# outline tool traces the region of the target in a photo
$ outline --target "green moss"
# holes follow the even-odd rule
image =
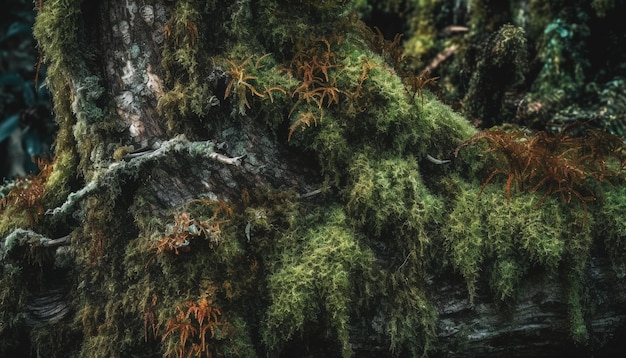
[[[580,344],[587,344],[589,339],[589,332],[586,319],[587,315],[591,308],[589,304],[589,298],[586,290],[585,279],[589,256],[593,240],[591,233],[591,229],[593,226],[594,218],[588,213],[583,213],[578,210],[569,212],[570,218],[567,225],[566,253],[564,264],[565,277],[567,281],[567,292],[568,312],[570,323],[570,330],[573,341]]]
[[[421,140],[425,146],[424,152],[418,153],[421,155],[429,154],[434,157],[445,159],[452,159],[455,150],[459,144],[474,135],[477,131],[475,127],[468,122],[466,118],[461,115],[446,104],[436,99],[434,95],[426,93],[424,102],[420,104],[420,109],[419,120],[425,123],[425,129],[421,136]],[[476,159],[475,152],[471,154],[466,154],[461,152],[460,159],[458,164],[459,168],[465,164],[474,168],[469,172],[475,174],[480,164]],[[474,158],[470,160],[464,158]]]
[[[345,216],[340,208],[334,207],[310,228],[303,232],[293,232],[280,240],[276,266],[268,279],[269,295],[271,303],[267,310],[267,321],[263,335],[265,343],[271,351],[277,351],[297,333],[305,334],[313,323],[323,324],[328,331],[341,345],[342,356],[347,357],[352,356],[352,349],[350,345],[349,322],[353,307],[354,284],[364,279],[360,275],[372,269],[373,257],[371,252],[360,245],[356,234],[347,226]],[[328,317],[328,321],[318,321],[323,317]]]
[[[79,49],[81,45],[78,33],[79,26],[77,26],[82,1],[57,0],[53,1],[46,1],[37,16],[33,31],[43,53],[44,59],[48,65],[47,83],[54,99],[54,109],[59,127],[55,143],[57,156],[55,166],[47,184],[46,196],[49,203],[58,203],[70,192],[77,171],[78,157],[75,147],[75,141],[72,128],[76,120],[72,113],[70,98],[72,98],[70,87],[72,79],[81,75],[83,61]]]
[[[432,51],[437,45],[437,30],[435,21],[436,19],[436,10],[442,1],[414,1],[415,5],[411,12],[413,16],[409,17],[408,21],[410,37],[407,38],[404,46],[405,52],[419,59],[431,57]]]
[[[429,240],[425,229],[428,223],[434,220],[440,214],[441,202],[429,192],[421,181],[416,161],[412,159],[392,158],[376,158],[374,154],[366,155],[361,154],[355,156],[354,161],[349,169],[352,183],[348,194],[347,209],[350,216],[362,227],[376,237],[384,233],[392,232],[400,240],[404,240],[408,236],[413,236],[413,240],[418,240],[423,247]]]
[[[452,266],[462,274],[466,281],[471,301],[475,295],[480,273],[486,264],[493,267],[491,275],[491,287],[499,298],[505,299],[513,296],[522,277],[531,266],[539,266],[548,272],[555,273],[565,256],[567,239],[566,215],[556,201],[547,199],[537,208],[540,199],[537,195],[523,194],[512,196],[508,204],[500,188],[488,186],[479,198],[478,189],[464,184],[457,195],[454,206],[448,217],[444,231]]]
[[[617,271],[624,270],[626,229],[621,219],[626,194],[621,186],[606,189],[606,201],[584,208],[539,195],[515,192],[507,203],[502,176],[496,176],[481,195],[481,180],[491,172],[488,156],[478,157],[479,148],[463,150],[454,160],[454,149],[476,132],[472,125],[428,91],[413,96],[383,57],[371,52],[353,28],[340,42],[332,33],[344,34],[351,21],[345,14],[353,5],[330,1],[239,1],[222,8],[211,2],[181,0],[172,5],[172,16],[167,25],[163,61],[168,91],[158,103],[171,133],[184,132],[192,138],[208,136],[216,128],[232,137],[241,134],[239,124],[268,126],[280,147],[287,142],[286,127],[309,111],[320,120],[294,132],[288,147],[295,156],[316,158],[322,172],[307,173],[312,181],[328,180],[322,198],[299,199],[293,192],[262,189],[241,192],[241,198],[231,198],[234,212],[220,224],[220,233],[212,239],[196,235],[178,250],[157,253],[156,244],[173,232],[175,215],[186,211],[194,220],[212,221],[218,208],[198,202],[167,210],[155,190],[157,178],[147,165],[119,161],[114,178],[82,196],[85,221],[73,234],[76,270],[69,275],[78,287],[71,292],[74,319],[62,322],[53,332],[34,331],[36,349],[54,344],[56,330],[73,338],[70,356],[157,356],[181,343],[179,337],[164,337],[163,326],[178,313],[177,307],[209,297],[220,310],[225,329],[211,343],[224,356],[252,356],[268,352],[280,355],[299,342],[326,340],[345,357],[355,355],[353,330],[362,328],[391,349],[393,356],[423,356],[436,348],[437,308],[431,298],[430,283],[451,267],[465,279],[471,301],[486,284],[498,301],[513,302],[528,275],[539,272],[565,278],[572,338],[581,343],[591,336],[586,323],[589,305],[583,277],[594,230],[601,234]],[[85,65],[78,21],[82,1],[47,0],[35,29],[51,69],[50,84],[57,99],[55,106],[60,127],[54,171],[48,182],[50,204],[64,201],[79,172],[88,177],[90,154],[102,147],[111,130],[97,103],[102,94],[101,82]],[[321,37],[329,39],[336,64],[328,73],[335,79],[340,101],[321,105],[297,103],[291,93],[302,81],[286,70],[295,53]],[[524,38],[518,27],[506,26],[497,33],[491,49],[496,54],[487,70],[498,74],[498,67],[511,65],[512,83],[519,79],[523,56],[514,51]],[[17,322],[28,293],[23,272],[4,265],[1,295],[3,322]],[[424,38],[414,38],[415,51],[424,53],[445,45],[434,39],[435,20],[427,19],[442,2],[411,2],[424,13],[411,25]],[[239,64],[260,96],[244,86],[225,100],[219,90],[235,78],[223,74]],[[28,224],[26,213],[7,208],[0,219],[0,234]],[[569,25],[551,26],[545,39],[557,37],[560,57],[572,42]],[[484,1],[475,2],[476,26],[490,27],[502,19],[488,19]],[[200,145],[176,154],[194,156],[213,148]],[[425,160],[427,154],[454,162],[440,167]],[[390,9],[408,6],[408,0],[376,5]],[[483,83],[473,83],[472,91],[490,94]],[[129,148],[119,148],[114,157],[120,159]],[[94,138],[77,143],[87,133]],[[545,57],[552,70],[557,63]],[[159,157],[155,165],[167,163]],[[255,157],[248,164],[260,164]]]
[[[197,119],[205,119],[208,114],[219,102],[215,97],[207,77],[213,67],[207,54],[211,52],[208,42],[212,38],[209,31],[210,27],[203,17],[203,12],[208,10],[211,4],[206,2],[195,0],[176,1],[172,16],[166,25],[166,40],[162,55],[162,65],[166,72],[165,81],[169,90],[159,99],[158,108],[167,121],[167,128],[170,133],[183,133],[193,139],[198,125]],[[183,120],[184,117],[193,120]]]
[[[390,341],[390,349],[394,356],[405,357],[426,357],[430,351],[436,347],[436,332],[437,310],[421,286],[421,282],[408,279],[403,275],[397,273],[390,277],[392,284],[389,288],[391,296],[386,298],[385,308],[389,310],[389,318],[385,325]]]
[[[598,236],[604,238],[604,247],[612,263],[614,269],[619,278],[623,279],[626,275],[626,223],[623,219],[623,213],[626,212],[626,187],[621,186],[606,191],[604,202],[599,212],[596,216],[595,226],[594,230]]]
[[[3,237],[7,235],[12,231],[17,228],[25,228],[30,226],[30,221],[28,211],[19,209],[13,206],[10,206],[0,211],[0,237]]]

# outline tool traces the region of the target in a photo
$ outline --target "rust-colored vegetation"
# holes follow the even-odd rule
[[[338,45],[343,40],[339,35],[329,39],[324,37],[313,39],[310,45],[298,51],[294,56],[290,65],[290,71],[293,76],[301,81],[300,85],[293,90],[291,96],[297,99],[289,114],[290,118],[296,108],[303,104],[311,105],[318,109],[318,114],[310,111],[301,111],[297,119],[290,125],[288,139],[290,140],[294,131],[299,128],[303,129],[312,125],[316,125],[322,120],[324,108],[339,103],[341,94],[345,92],[338,88],[337,79],[341,72],[337,70],[343,67],[332,49],[333,44]]]
[[[178,314],[168,320],[164,327],[165,331],[162,337],[162,341],[167,340],[169,336],[178,337],[177,344],[170,348],[165,354],[165,356],[174,356],[179,358],[190,357],[199,357],[204,356],[208,358],[212,356],[209,340],[214,339],[218,333],[223,323],[218,319],[222,312],[213,305],[213,301],[205,297],[196,302],[191,300],[186,302],[186,310],[178,306]]]
[[[221,238],[221,225],[228,221],[228,219],[233,213],[232,208],[226,203],[220,200],[216,201],[205,199],[195,199],[186,205],[194,205],[198,204],[205,207],[211,207],[213,211],[212,216],[205,220],[194,219],[189,213],[184,211],[174,215],[174,224],[171,233],[157,241],[151,246],[150,250],[156,252],[146,264],[146,267],[155,256],[164,253],[173,253],[177,255],[181,252],[190,251],[189,245],[193,239],[200,237],[208,240],[210,248],[214,248],[219,245]]]
[[[486,143],[487,149],[482,153],[493,153],[495,157],[495,168],[483,183],[482,190],[498,174],[506,174],[506,198],[510,198],[511,185],[515,182],[519,190],[527,190],[531,192],[543,191],[541,202],[549,195],[557,195],[566,203],[570,203],[573,198],[577,198],[587,209],[587,203],[596,200],[598,193],[602,193],[599,183],[609,183],[623,177],[626,164],[626,149],[622,140],[618,137],[605,132],[577,126],[571,126],[553,134],[543,131],[530,134],[522,130],[506,131],[502,129],[485,130],[461,144],[455,151],[455,157],[461,148],[479,142]]]
[[[37,162],[40,172],[36,175],[30,175],[25,178],[18,178],[14,188],[4,197],[0,201],[0,211],[2,211],[8,206],[15,206],[17,211],[23,211],[27,213],[29,220],[30,226],[33,227],[44,212],[43,198],[45,193],[45,188],[47,180],[52,172],[53,166],[51,162],[45,159],[38,158]]]

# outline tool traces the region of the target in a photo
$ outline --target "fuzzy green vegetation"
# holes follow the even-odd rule
[[[384,233],[401,241],[410,236],[419,243],[419,255],[422,256],[425,247],[429,241],[426,231],[427,225],[438,217],[442,208],[441,202],[434,196],[430,194],[422,182],[415,159],[391,158],[378,158],[370,153],[370,157],[363,155],[357,155],[350,169],[352,185],[348,195],[347,209],[350,214],[364,231],[370,232],[376,237]]]
[[[204,80],[208,77],[210,68],[209,56],[205,56],[209,50],[206,46],[209,39],[204,36],[209,32],[202,17],[203,1],[187,0],[185,1],[177,1],[170,20],[164,27],[166,42],[163,52],[162,66],[166,71],[166,84],[169,89],[159,100],[158,108],[167,121],[167,127],[170,132],[192,135],[194,127],[186,128],[185,121],[177,121],[177,117],[193,115],[202,118],[206,116],[212,107],[218,105],[220,101],[212,94],[209,81]]]
[[[314,150],[318,155],[324,174],[334,173],[330,178],[335,184],[341,181],[341,175],[350,164],[354,155],[359,152],[370,153],[397,153],[416,156],[420,159],[426,156],[429,147],[434,148],[433,155],[450,155],[453,147],[474,130],[468,123],[436,100],[426,91],[416,98],[402,81],[380,56],[364,49],[361,40],[348,38],[330,48],[335,61],[328,69],[328,78],[333,78],[333,87],[337,89],[337,97],[322,106],[315,104],[296,105],[292,121],[292,144]],[[314,110],[316,106],[318,110],[311,115],[314,119],[309,122],[302,123],[309,110]]]
[[[269,293],[271,304],[267,311],[267,324],[264,330],[264,341],[272,351],[279,352],[282,346],[297,333],[312,332],[314,325],[324,327],[329,332],[320,332],[330,336],[341,345],[342,357],[349,357],[353,354],[350,344],[349,324],[351,315],[355,315],[357,286],[362,284],[372,272],[374,259],[372,252],[360,244],[356,234],[345,223],[346,219],[340,207],[329,208],[326,215],[312,227],[303,232],[297,231],[285,236],[277,245],[280,249],[275,269],[268,279]]]
[[[471,302],[481,284],[479,279],[481,271],[488,274],[489,289],[502,301],[515,301],[518,286],[531,270],[540,269],[552,277],[565,276],[571,333],[574,341],[584,343],[588,337],[584,316],[585,296],[583,285],[584,270],[592,241],[591,230],[594,220],[579,209],[565,208],[554,199],[546,199],[541,205],[541,210],[535,206],[543,199],[535,194],[523,194],[513,195],[507,204],[498,188],[489,185],[479,198],[475,189],[466,184],[461,184],[453,207],[448,216],[443,231],[449,264],[466,279]]]
[[[417,1],[413,10],[415,15],[408,19],[410,38],[406,39],[406,43],[404,44],[405,52],[410,54],[418,59],[423,60],[428,57],[432,57],[432,50],[436,45],[437,37],[436,8],[440,6],[441,1]]]
[[[163,51],[162,65],[166,72],[166,84],[169,89],[159,100],[158,109],[167,121],[167,127],[170,133],[184,133],[190,138],[214,129],[218,121],[228,117],[239,118],[252,111],[272,127],[276,127],[282,117],[282,109],[289,99],[286,90],[296,83],[280,70],[275,58],[263,53],[263,46],[259,45],[245,22],[252,21],[250,5],[246,2],[240,2],[227,11],[215,11],[214,5],[200,1],[178,1],[175,6],[173,15],[165,26],[166,44]],[[219,16],[225,17],[222,22],[232,21],[232,27],[227,31],[222,27],[217,25]],[[220,106],[221,102],[236,105],[232,106]],[[249,53],[259,53],[256,57]],[[263,100],[265,105],[258,105]]]
[[[59,203],[71,190],[72,178],[76,176],[76,167],[78,163],[78,155],[76,151],[72,128],[75,122],[71,106],[71,93],[69,79],[84,75],[81,73],[84,60],[80,54],[80,42],[77,25],[82,1],[54,0],[44,2],[36,19],[33,32],[44,54],[44,60],[48,65],[47,83],[54,99],[54,108],[59,129],[55,143],[57,155],[55,169],[51,175],[47,185],[49,201],[53,203]]]
[[[598,237],[603,237],[605,249],[611,260],[615,271],[618,277],[622,278],[626,277],[626,222],[623,218],[623,215],[626,211],[626,186],[619,186],[621,187],[606,191],[603,204],[599,212],[596,216],[596,226],[594,231],[598,233]]]
[[[162,217],[151,210],[155,207],[149,190],[141,186],[135,201],[130,207],[132,216],[112,219],[113,209],[122,204],[120,199],[103,202],[94,197],[89,198],[85,229],[77,246],[77,260],[82,268],[80,275],[83,287],[74,294],[77,310],[72,327],[83,333],[83,345],[76,350],[77,356],[104,356],[117,357],[132,353],[138,356],[179,355],[218,352],[226,357],[253,356],[248,330],[239,310],[230,308],[232,302],[243,310],[248,307],[240,302],[242,293],[256,290],[256,267],[246,258],[236,237],[236,232],[244,232],[241,226],[231,227],[232,211],[226,203],[198,198],[173,211],[169,217]],[[234,277],[248,277],[247,281]]]
[[[253,37],[265,46],[265,52],[273,52],[281,60],[288,60],[293,54],[294,49],[301,43],[305,42],[312,37],[333,34],[340,34],[346,32],[341,30],[346,20],[346,16],[352,8],[352,2],[344,0],[338,1],[302,1],[296,0],[279,2],[274,0],[253,1],[247,0],[242,2],[242,7],[250,6],[251,23],[246,26],[246,31],[240,29],[236,30],[240,34],[248,35],[246,41]],[[254,30],[250,30],[249,25],[253,26]]]
[[[523,276],[532,266],[538,265],[553,273],[558,267],[565,249],[567,235],[565,223],[566,215],[555,200],[547,200],[538,211],[536,207],[541,198],[537,195],[513,195],[508,204],[497,186],[488,186],[479,198],[475,189],[463,183],[458,189],[458,193],[453,207],[446,221],[445,228],[446,246],[449,253],[452,266],[462,274],[466,280],[471,301],[475,295],[480,271],[484,271],[483,263],[491,266],[491,288],[500,299],[514,298],[515,289]]]

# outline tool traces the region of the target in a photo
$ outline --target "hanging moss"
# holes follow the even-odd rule
[[[454,207],[450,213],[444,230],[452,266],[463,275],[467,283],[470,300],[475,296],[480,275],[485,265],[492,266],[491,288],[500,299],[513,298],[517,287],[525,273],[533,266],[540,266],[545,270],[554,274],[563,259],[567,238],[566,216],[556,201],[548,200],[542,204],[542,210],[537,209],[540,198],[534,195],[513,195],[508,203],[500,190],[489,187],[478,197],[476,190],[464,184],[456,197]]]
[[[205,118],[214,106],[219,104],[207,79],[212,68],[210,58],[206,55],[209,50],[206,46],[211,37],[202,12],[204,8],[210,6],[209,3],[193,0],[177,1],[170,19],[164,28],[166,41],[162,56],[162,64],[166,74],[165,78],[166,84],[170,89],[159,99],[158,108],[167,121],[168,130],[172,133],[184,133],[192,136],[194,126],[190,126],[195,120],[181,120],[181,118]],[[216,100],[211,100],[214,96]]]
[[[76,121],[71,110],[71,92],[69,87],[71,79],[84,75],[84,68],[80,65],[84,63],[80,53],[80,39],[78,33],[81,1],[58,0],[60,1],[46,1],[37,16],[33,31],[35,36],[45,55],[44,59],[48,64],[47,81],[54,99],[54,109],[59,129],[55,142],[57,155],[55,168],[47,184],[47,195],[51,203],[57,203],[70,193],[74,180],[78,160],[72,128]],[[49,31],[49,29],[58,29],[58,31]]]
[[[346,219],[341,209],[336,207],[328,211],[326,215],[312,227],[301,234],[297,232],[285,236],[278,244],[279,250],[275,268],[268,279],[270,303],[267,312],[267,322],[264,332],[264,340],[271,351],[277,351],[296,334],[306,334],[313,322],[321,323],[340,344],[343,357],[350,357],[353,353],[350,344],[349,322],[351,315],[355,313],[353,302],[355,282],[362,282],[373,268],[373,257],[371,252],[360,245],[356,234],[346,226]],[[328,321],[319,321],[327,316]]]
[[[408,236],[413,236],[413,240],[420,242],[422,252],[429,240],[425,229],[429,222],[434,220],[440,213],[441,203],[432,195],[428,191],[421,181],[416,162],[412,159],[386,158],[371,160],[375,155],[357,155],[349,170],[354,183],[349,191],[347,206],[348,211],[358,224],[375,237],[385,233],[392,233],[401,240]]]
[[[615,271],[618,277],[622,278],[626,277],[626,223],[622,218],[621,213],[624,213],[626,209],[626,188],[620,187],[619,189],[611,190],[605,193],[605,201],[600,211],[596,217],[596,226],[594,231],[598,232],[599,236],[604,238],[604,243],[605,249],[611,260]]]

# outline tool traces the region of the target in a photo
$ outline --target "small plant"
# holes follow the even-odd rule
[[[263,98],[267,95],[272,103],[273,101],[272,91],[279,91],[286,95],[286,91],[282,87],[278,86],[267,87],[261,92],[254,86],[252,82],[257,80],[257,76],[247,74],[245,69],[252,58],[252,55],[239,64],[227,59],[226,60],[230,65],[231,67],[227,72],[231,79],[226,88],[224,96],[224,99],[228,98],[233,91],[239,102],[239,113],[244,114],[246,108],[250,109],[251,106],[248,100],[248,92],[257,97]],[[266,54],[258,58],[253,67],[253,71],[256,72],[262,68],[261,61],[271,54]]]
[[[333,104],[339,103],[339,95],[342,91],[336,87],[337,78],[341,71],[333,76],[329,75],[330,70],[343,67],[337,60],[335,55],[331,49],[331,42],[325,38],[315,40],[313,46],[307,49],[299,51],[294,57],[291,63],[291,68],[294,76],[301,79],[301,84],[292,92],[292,96],[297,98],[296,106],[302,102],[314,104],[320,109],[324,104],[328,107]],[[342,39],[337,37],[334,41],[340,43]]]
[[[189,251],[189,246],[192,240],[197,237],[202,237],[208,240],[210,248],[214,248],[219,245],[221,237],[221,225],[229,220],[225,219],[233,214],[231,207],[222,201],[216,201],[205,199],[197,199],[189,202],[186,206],[198,204],[202,206],[210,206],[213,211],[213,215],[206,220],[194,219],[188,212],[184,211],[174,215],[174,224],[171,233],[157,241],[149,248],[156,253],[146,262],[146,267],[154,257],[160,254],[168,252],[172,252],[177,255],[181,252]]]
[[[320,123],[322,119],[322,113],[318,118],[314,113],[310,112],[306,112],[304,113],[300,113],[297,119],[290,125],[289,130],[288,137],[288,141],[290,140],[294,132],[299,128],[303,130],[313,125],[317,126],[319,121]]]
[[[332,43],[341,43],[342,38],[337,36],[331,39],[321,38],[314,39],[311,45],[297,52],[291,62],[290,70],[293,76],[301,80],[300,85],[293,90],[291,96],[297,99],[289,114],[290,118],[298,107],[304,104],[312,106],[318,110],[319,116],[310,111],[300,113],[299,117],[290,125],[288,140],[296,129],[308,127],[322,121],[324,109],[340,103],[340,94],[346,93],[337,87],[337,79],[341,72],[331,73],[343,67],[337,59],[336,55],[332,50]]]
[[[179,358],[190,357],[199,357],[203,355],[208,358],[212,356],[211,349],[208,340],[215,338],[223,324],[218,320],[222,312],[214,306],[212,300],[205,297],[196,302],[191,300],[186,302],[186,310],[177,305],[178,314],[168,320],[165,326],[165,332],[162,337],[162,341],[166,341],[169,337],[178,337],[178,342],[165,353],[165,356],[174,356]]]

